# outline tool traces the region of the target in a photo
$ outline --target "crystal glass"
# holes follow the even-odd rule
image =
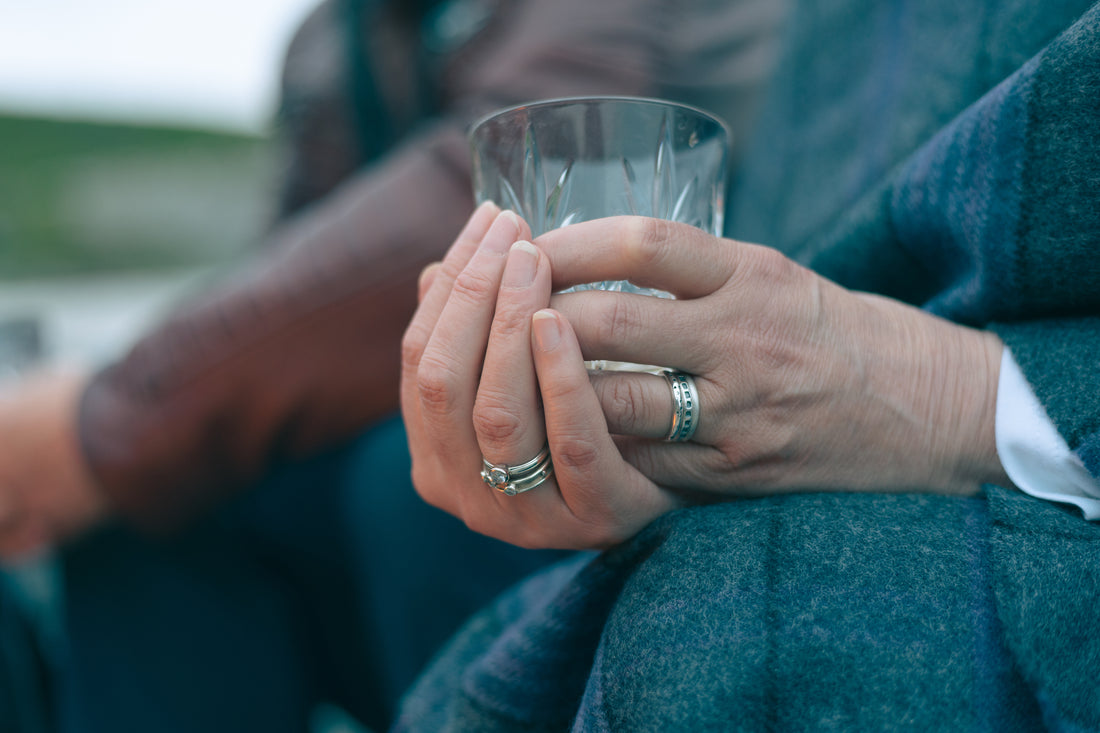
[[[489,200],[523,215],[535,235],[577,222],[616,215],[642,215],[686,223],[717,235],[722,234],[730,135],[726,125],[711,114],[689,106],[656,99],[617,97],[595,97],[547,100],[499,111],[479,121],[471,131],[474,191],[478,202]],[[662,294],[624,282],[605,282],[588,286],[648,294]]]

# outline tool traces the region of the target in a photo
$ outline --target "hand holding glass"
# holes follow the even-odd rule
[[[479,203],[488,199],[525,217],[535,237],[552,229],[587,220],[620,215],[639,215],[687,223],[716,235],[722,234],[729,141],[729,130],[719,119],[698,109],[662,100],[618,97],[595,97],[543,101],[500,111],[480,121],[472,131],[474,193]],[[659,293],[621,281],[592,284],[601,289],[651,294]]]
[[[479,203],[488,200],[521,214],[536,237],[546,231],[578,222],[619,215],[639,215],[686,223],[715,235],[722,235],[730,135],[725,123],[700,109],[661,100],[619,97],[593,97],[543,101],[500,111],[480,121],[471,132],[474,192]],[[667,293],[621,281],[608,281],[579,287],[671,297]],[[590,361],[590,368],[653,369],[649,366]]]

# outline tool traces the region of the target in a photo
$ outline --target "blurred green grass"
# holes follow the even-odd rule
[[[272,144],[264,138],[196,130],[43,119],[0,115],[0,280],[94,272],[164,269],[214,263],[232,258],[255,241],[268,222],[273,160]]]

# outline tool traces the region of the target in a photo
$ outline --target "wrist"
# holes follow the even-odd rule
[[[894,332],[900,339],[889,352],[900,355],[902,398],[912,419],[900,424],[906,433],[897,440],[908,444],[906,451],[916,460],[914,475],[928,488],[941,493],[967,495],[975,493],[986,483],[1007,484],[1008,480],[996,450],[996,402],[1003,343],[993,333],[961,326],[899,303],[878,298],[878,302],[900,310],[892,315],[905,325]],[[880,377],[880,383],[899,383],[896,373]],[[883,361],[889,368],[891,359]]]
[[[934,442],[933,463],[942,469],[938,484],[952,493],[974,493],[985,483],[1011,485],[996,450],[996,413],[1000,366],[1003,344],[997,336],[991,333],[940,322],[951,330],[950,338],[955,342],[954,348],[946,349],[938,365],[944,388],[939,395],[934,408],[941,417],[936,423],[941,426],[940,439]]]

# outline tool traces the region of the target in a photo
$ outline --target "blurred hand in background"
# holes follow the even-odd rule
[[[88,377],[77,371],[53,371],[39,373],[0,387],[0,495],[0,560],[13,561],[45,549],[55,543],[80,533],[107,515],[106,503],[94,483],[83,458],[76,429],[79,398]]]

